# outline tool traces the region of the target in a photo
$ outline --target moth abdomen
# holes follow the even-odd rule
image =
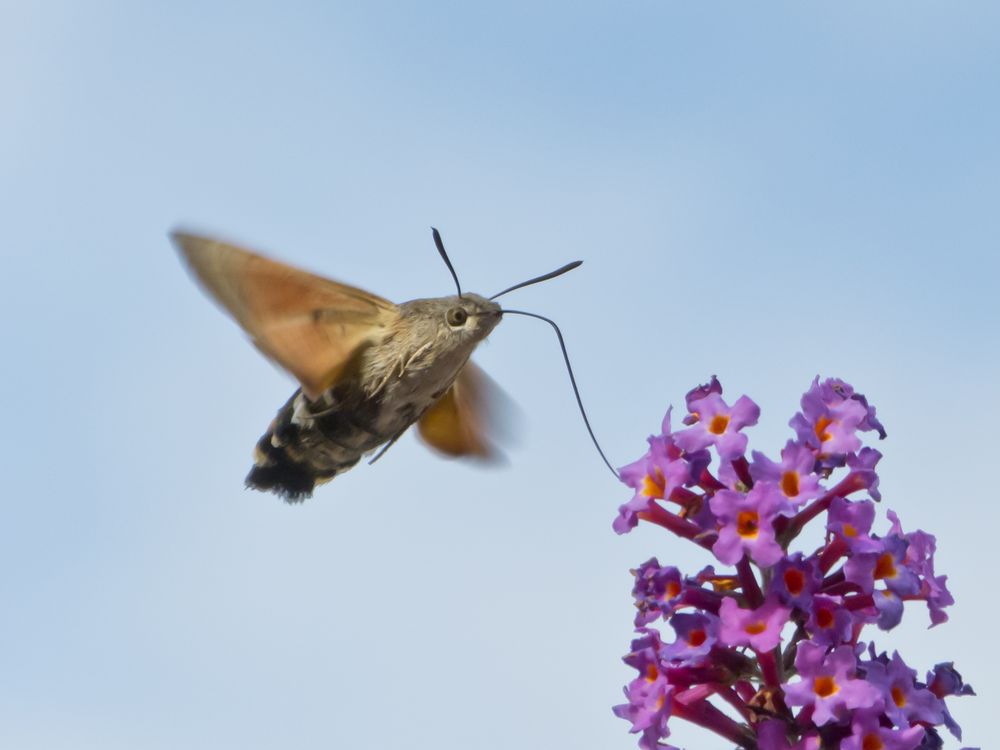
[[[273,492],[291,504],[300,502],[311,496],[317,485],[332,479],[335,474],[321,476],[304,464],[288,460],[280,460],[269,464],[255,464],[246,477],[246,486],[256,490]]]
[[[364,456],[392,437],[378,433],[372,426],[379,412],[378,403],[331,404],[326,398],[312,403],[300,392],[296,392],[280,410],[255,447],[255,463],[246,478],[246,485],[254,489],[273,492],[289,502],[299,502],[309,497],[317,485],[324,483],[354,466]]]

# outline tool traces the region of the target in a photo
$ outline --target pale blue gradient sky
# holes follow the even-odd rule
[[[816,373],[843,376],[871,397],[888,429],[882,484],[886,505],[939,536],[939,564],[958,600],[948,625],[928,632],[922,607],[882,646],[896,647],[919,669],[953,658],[982,696],[953,704],[970,745],[993,739],[996,611],[992,569],[998,524],[996,480],[1000,203],[1000,8],[989,2],[694,3],[390,3],[0,2],[0,209],[2,244],[4,510],[0,538],[0,746],[23,750],[149,748],[634,748],[627,726],[609,712],[630,672],[619,660],[630,640],[629,568],[654,554],[694,571],[708,558],[652,530],[616,538],[609,524],[627,492],[611,480],[585,436],[550,330],[525,319],[507,319],[476,358],[524,409],[524,433],[506,469],[491,473],[436,459],[408,436],[374,467],[358,467],[297,509],[241,488],[253,442],[293,388],[189,282],[165,236],[179,222],[220,232],[395,300],[451,293],[451,281],[435,254],[427,226],[440,226],[465,287],[485,294],[578,257],[587,263],[564,279],[517,293],[515,305],[555,316],[563,325],[594,426],[614,463],[634,459],[669,403],[715,372],[732,395],[751,394],[764,409],[751,446],[777,451],[800,393]],[[726,746],[678,729],[676,743],[712,750]]]

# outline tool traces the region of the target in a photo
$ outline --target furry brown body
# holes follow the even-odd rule
[[[337,383],[312,400],[299,389],[281,409],[255,449],[255,463],[246,480],[249,487],[272,491],[293,502],[306,498],[320,484],[354,466],[365,455],[398,439],[408,428],[427,414],[452,388],[461,372],[474,373],[468,360],[475,346],[491,332],[501,318],[500,306],[475,294],[416,300],[399,305],[399,318],[386,328],[380,340],[358,349]],[[464,310],[466,318],[460,326],[448,322],[448,315],[458,309]]]

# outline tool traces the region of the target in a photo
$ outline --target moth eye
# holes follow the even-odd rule
[[[468,313],[461,307],[454,307],[449,309],[446,315],[446,319],[448,324],[453,327],[462,327],[465,323],[468,317]]]

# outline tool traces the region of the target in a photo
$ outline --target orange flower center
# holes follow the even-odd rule
[[[873,734],[866,734],[863,739],[861,746],[862,750],[882,750],[886,746],[877,735],[872,733]]]
[[[827,698],[839,692],[839,687],[832,676],[821,676],[814,679],[813,689],[816,695],[822,698]]]
[[[679,582],[673,581],[668,581],[664,594],[667,599],[671,599],[677,596],[681,591],[681,586]]]
[[[645,476],[643,482],[641,492],[646,497],[661,499],[664,498],[665,480],[661,470],[657,467],[655,470],[655,477],[650,475]]]
[[[833,626],[835,621],[835,618],[832,612],[828,609],[822,608],[817,611],[816,620],[817,624],[820,628],[827,629]]]
[[[791,595],[796,596],[803,591],[805,583],[805,577],[801,570],[790,568],[784,572],[783,577],[786,588]]]
[[[690,646],[695,647],[701,646],[707,640],[707,635],[705,631],[700,629],[690,631],[687,637],[687,641]]]
[[[766,630],[766,623],[762,621],[757,621],[748,624],[744,627],[745,632],[751,635],[756,635],[761,633]]]
[[[723,434],[727,429],[730,419],[731,418],[727,415],[720,414],[713,417],[707,428],[710,433],[717,435]]]
[[[738,579],[734,576],[714,576],[709,579],[713,587],[716,592],[724,592],[736,590],[739,586]]]
[[[858,534],[856,527],[849,523],[844,523],[842,529],[844,535],[848,537],[856,537]]]
[[[893,686],[891,690],[891,695],[894,702],[897,707],[902,708],[906,706],[906,698],[905,693],[899,686]]]
[[[830,433],[826,432],[826,428],[833,422],[833,420],[825,416],[818,418],[815,428],[815,433],[821,442],[825,442],[831,439]]]
[[[744,538],[756,538],[759,530],[759,515],[754,511],[741,511],[737,518],[737,530],[739,535]]]
[[[878,579],[895,578],[897,574],[897,570],[895,566],[895,561],[890,553],[883,553],[879,558],[876,564],[874,572],[874,578]]]
[[[647,666],[646,675],[646,680],[651,683],[655,681],[659,675],[658,670],[655,664],[651,663]]]
[[[786,471],[782,476],[781,483],[781,487],[784,494],[788,497],[795,497],[800,493],[799,479],[799,475],[797,471]]]

